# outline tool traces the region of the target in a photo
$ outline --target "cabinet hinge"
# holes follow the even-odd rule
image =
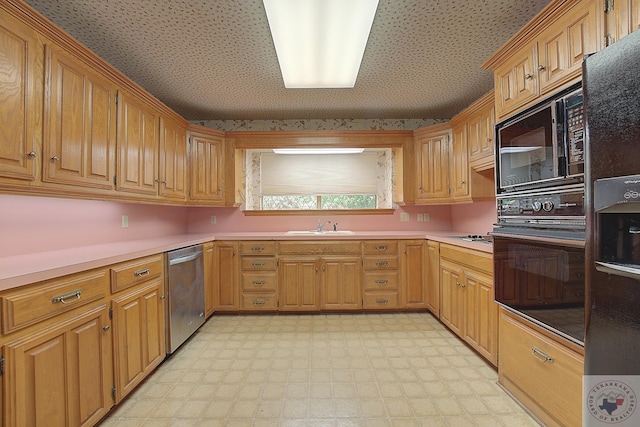
[[[119,95],[117,92],[114,97],[114,98],[116,105],[118,104],[119,100]]]
[[[116,398],[116,388],[117,387],[113,386],[111,392],[112,398],[115,402]]]
[[[5,366],[5,360],[3,356],[0,356],[0,375],[2,375],[4,374]]]
[[[609,34],[608,33],[605,37],[605,47],[610,46],[613,42],[613,37]]]
[[[117,183],[117,175],[114,175],[113,180],[113,184],[116,185]]]
[[[112,319],[113,317],[113,308],[111,307],[110,306],[109,311],[108,316],[109,314],[109,319]]]
[[[614,0],[605,0],[604,8],[604,12],[607,14],[608,14],[613,10],[614,6]]]

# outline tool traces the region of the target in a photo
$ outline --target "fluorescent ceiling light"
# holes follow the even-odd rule
[[[500,153],[503,154],[509,154],[520,153],[529,152],[542,149],[545,147],[538,147],[532,146],[530,147],[506,147],[500,148]]]
[[[286,88],[353,88],[362,59],[379,0],[263,0],[264,5],[284,81]]]
[[[364,150],[364,148],[343,148],[340,147],[336,148],[293,148],[273,149],[273,152],[277,154],[353,154],[362,153]]]

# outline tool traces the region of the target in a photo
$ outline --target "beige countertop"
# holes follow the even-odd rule
[[[160,253],[187,246],[215,240],[356,240],[379,239],[428,239],[492,253],[492,244],[465,241],[456,236],[464,236],[469,233],[446,231],[356,231],[351,235],[324,235],[320,236],[300,235],[289,235],[284,232],[249,232],[175,235],[145,239],[110,243],[6,257],[0,258],[0,291],[91,269],[102,267],[136,258]]]

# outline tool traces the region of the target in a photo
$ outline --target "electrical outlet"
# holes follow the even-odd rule
[[[126,215],[122,215],[122,228],[128,228],[129,223],[128,220],[128,216]]]
[[[428,222],[430,218],[429,213],[426,213],[426,212],[422,214],[422,221],[424,222]]]
[[[402,213],[401,212],[400,217],[401,222],[408,222],[410,219],[409,213]]]
[[[217,223],[216,222],[216,215],[211,215],[210,219],[210,223],[213,224]]]
[[[417,216],[417,222],[422,222],[423,220],[423,215],[422,213],[418,213]]]

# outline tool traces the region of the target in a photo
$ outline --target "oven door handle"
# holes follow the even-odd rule
[[[598,271],[619,276],[623,276],[638,280],[640,280],[640,268],[636,267],[626,264],[617,264],[598,261],[595,261],[595,267]]]
[[[584,240],[577,240],[556,238],[538,235],[528,234],[502,233],[498,231],[494,231],[489,233],[491,236],[511,239],[526,240],[534,242],[541,242],[546,243],[557,244],[574,247],[584,248],[585,244]]]

